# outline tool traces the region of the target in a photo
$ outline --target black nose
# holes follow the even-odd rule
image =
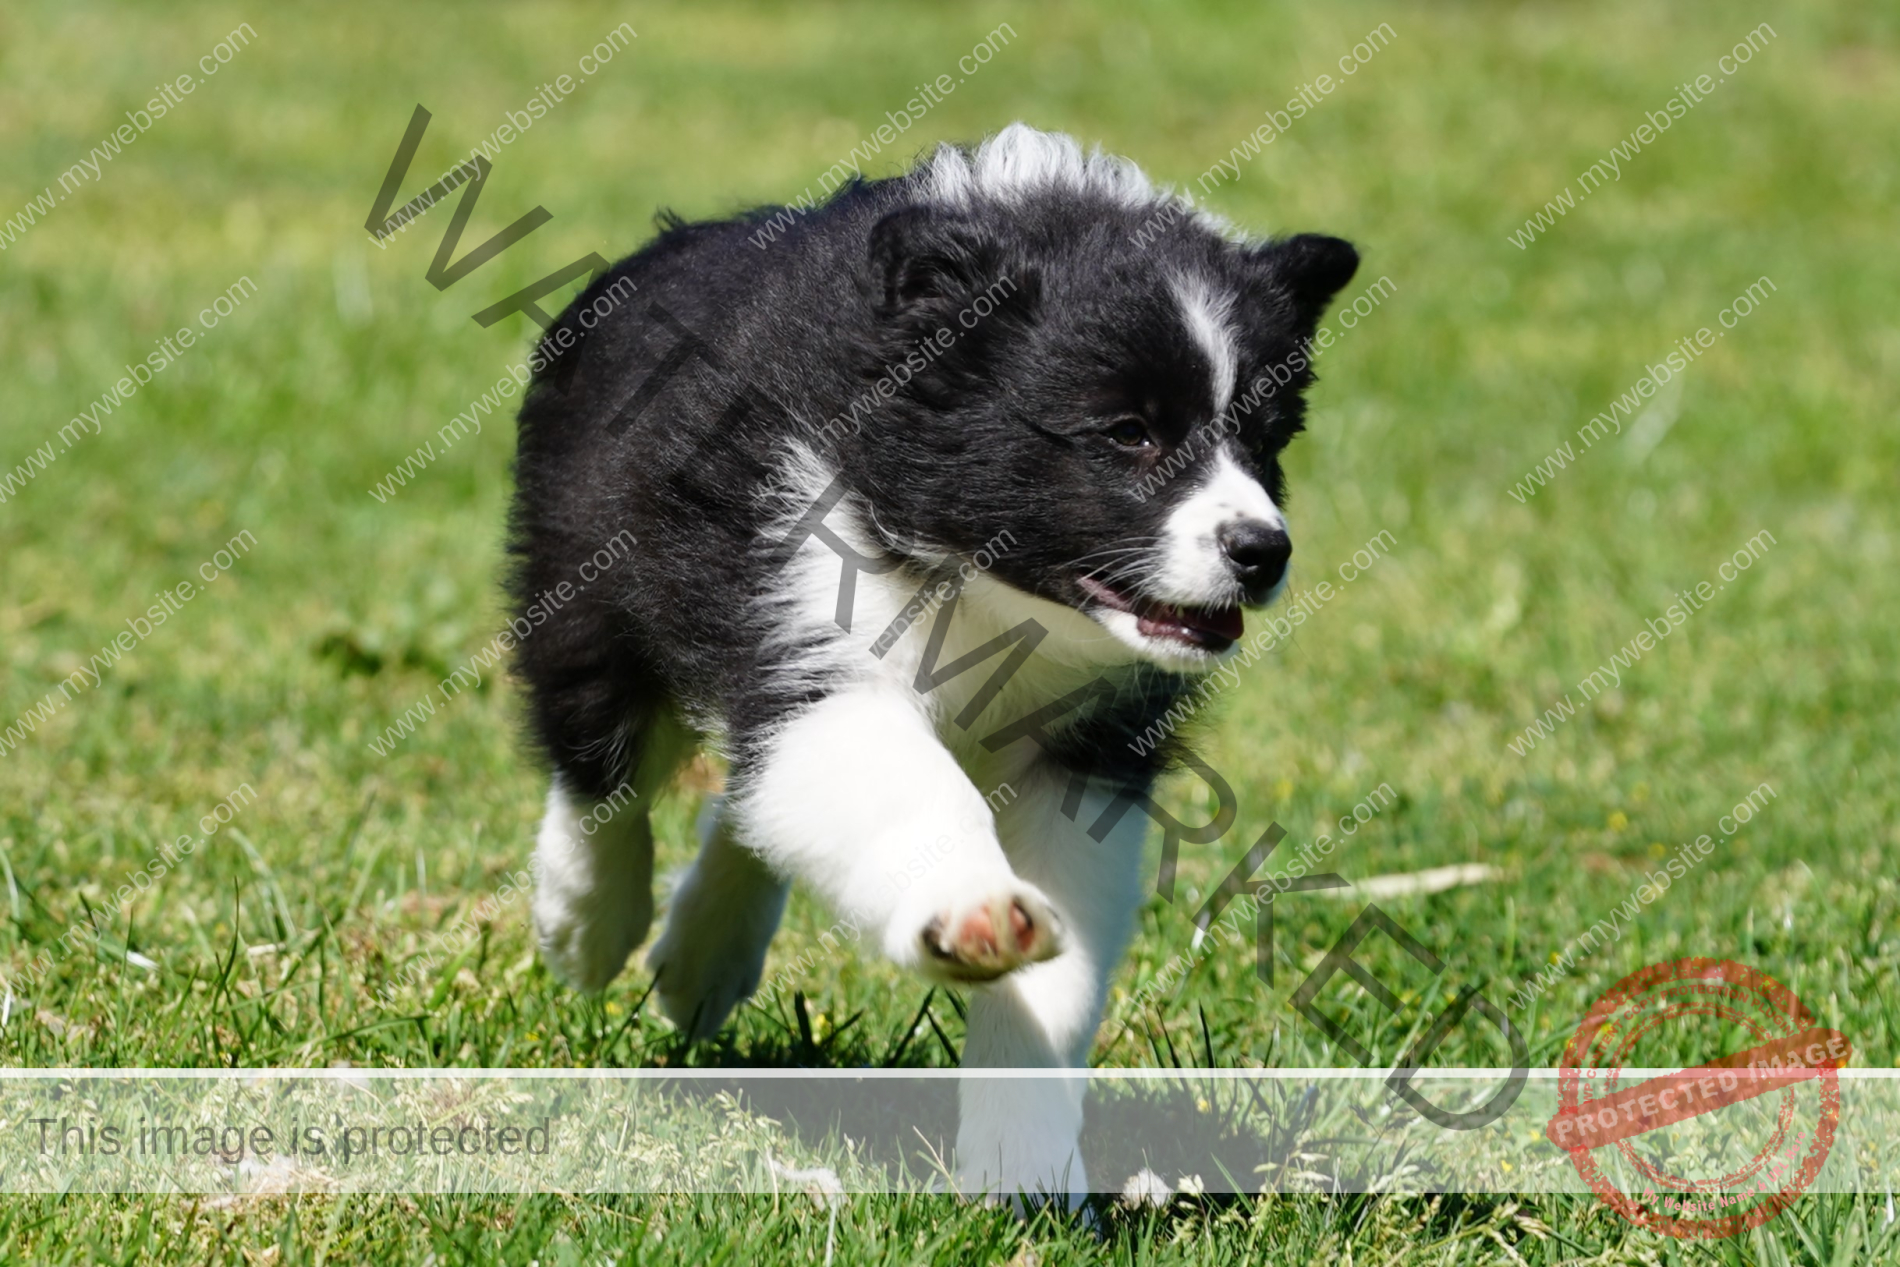
[[[1290,540],[1284,531],[1259,521],[1241,520],[1223,526],[1218,533],[1219,544],[1231,563],[1239,580],[1253,598],[1262,599],[1284,575],[1292,549]]]

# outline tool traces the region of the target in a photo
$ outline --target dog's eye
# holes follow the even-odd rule
[[[1116,420],[1104,428],[1103,433],[1118,446],[1131,449],[1151,448],[1154,442],[1145,422],[1137,417],[1130,416]]]

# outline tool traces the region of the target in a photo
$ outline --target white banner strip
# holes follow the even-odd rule
[[[943,1190],[951,1185],[960,1098],[968,1086],[1050,1102],[1084,1096],[1080,1157],[1096,1191],[1482,1193],[1674,1192],[1704,1203],[1775,1191],[1886,1192],[1900,1186],[1900,1070],[1782,1070],[1767,1091],[1674,1070],[1625,1069],[1613,1083],[1591,1078],[1570,1088],[1581,1102],[1565,1109],[1560,1071],[1425,1070],[1400,1094],[1382,1072],[1356,1069],[1074,1070],[44,1070],[0,1069],[0,1192],[290,1193],[295,1192],[775,1192],[815,1182],[835,1194]],[[1676,1119],[1655,1125],[1659,1101]]]

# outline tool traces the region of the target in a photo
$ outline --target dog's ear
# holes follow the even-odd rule
[[[980,292],[1004,273],[1002,249],[966,217],[925,206],[910,206],[886,215],[871,231],[869,255],[882,313],[894,317],[939,300],[957,300]]]
[[[1271,287],[1286,297],[1292,304],[1296,328],[1301,335],[1311,335],[1331,298],[1354,276],[1360,259],[1352,244],[1331,236],[1303,234],[1266,243],[1252,250],[1251,257]]]

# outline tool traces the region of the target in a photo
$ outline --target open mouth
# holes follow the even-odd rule
[[[1237,605],[1217,606],[1191,606],[1163,603],[1121,590],[1095,578],[1085,576],[1077,579],[1083,590],[1102,607],[1135,616],[1139,633],[1149,637],[1172,640],[1196,649],[1216,653],[1223,652],[1242,636],[1244,625],[1241,609]]]

